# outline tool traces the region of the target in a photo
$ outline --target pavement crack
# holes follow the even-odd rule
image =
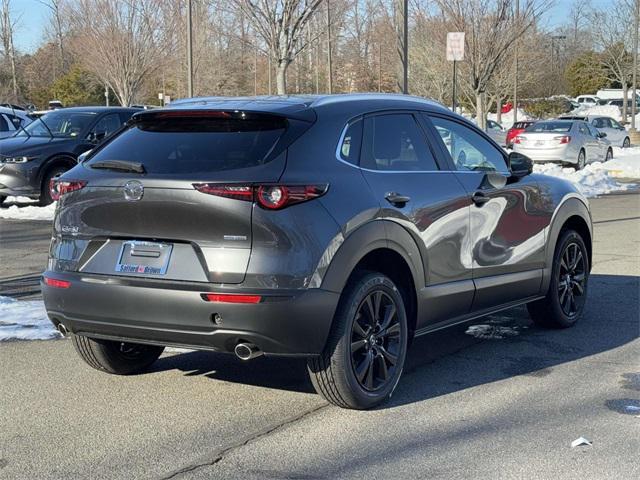
[[[329,404],[324,404],[287,419],[277,424],[266,428],[258,432],[242,438],[234,443],[214,453],[213,457],[201,462],[188,466],[182,468],[165,477],[161,477],[160,480],[171,480],[199,469],[215,465],[225,458],[226,455],[239,448],[246,446],[254,441],[267,436],[286,426],[293,424],[330,406]]]

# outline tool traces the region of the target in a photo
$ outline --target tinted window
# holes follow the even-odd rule
[[[286,129],[286,119],[277,116],[239,112],[217,112],[210,116],[186,116],[180,112],[159,112],[155,114],[146,114],[140,117],[124,131],[110,141],[87,162],[89,166],[93,163],[113,159],[130,161],[143,164],[148,173],[165,174],[202,173],[245,168],[262,165],[269,152]]]
[[[426,142],[423,132],[417,124],[413,116],[409,114],[390,114],[369,117],[365,119],[361,155],[361,166],[368,169],[386,171],[432,171],[439,170]]]
[[[572,123],[567,121],[550,121],[546,122],[538,122],[526,128],[526,132],[532,133],[541,132],[568,132],[571,128]]]
[[[345,161],[352,164],[357,165],[358,161],[360,147],[362,136],[362,121],[359,119],[352,123],[348,126],[340,146],[340,157]]]
[[[97,140],[100,140],[108,136],[120,128],[121,124],[119,114],[113,113],[114,114],[109,114],[101,118],[92,129],[92,132]]]
[[[468,127],[456,122],[437,117],[432,117],[431,120],[438,131],[458,170],[465,171],[495,171],[507,173],[508,169],[502,151],[496,148],[480,134]]]
[[[0,115],[0,131],[3,132],[10,130],[8,123],[4,116],[5,115]]]
[[[52,136],[57,137],[75,137],[81,134],[95,118],[96,113],[74,112],[69,112],[64,109],[45,114],[24,128],[31,136],[48,137]],[[26,135],[23,131],[20,135]]]
[[[619,123],[615,120],[614,119],[610,119],[610,122],[612,126],[612,128],[621,129],[623,128],[620,123]]]
[[[579,122],[578,128],[579,132],[584,135],[589,135],[589,131],[586,124],[581,122],[580,124]]]

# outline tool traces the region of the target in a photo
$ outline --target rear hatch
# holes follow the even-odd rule
[[[250,255],[252,238],[252,201],[238,201],[250,184],[277,182],[285,167],[287,146],[310,124],[271,113],[211,110],[167,110],[140,114],[134,117],[127,129],[94,152],[89,159],[65,175],[59,182],[68,181],[76,190],[61,196],[54,228],[55,237],[52,253],[58,269],[113,276],[127,276],[200,282],[239,283],[243,281]],[[194,185],[219,185],[224,195],[200,192]]]

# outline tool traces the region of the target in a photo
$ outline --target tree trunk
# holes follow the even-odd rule
[[[481,91],[475,91],[476,101],[476,122],[479,128],[485,131],[486,127],[486,122],[485,99],[485,92]]]
[[[276,71],[276,79],[277,95],[287,95],[286,78],[286,74],[289,63],[285,60],[279,60]]]
[[[628,91],[628,87],[626,82],[625,80],[622,84],[623,95],[622,112],[622,124],[625,124],[627,120],[627,113]]]
[[[496,108],[497,106],[496,115],[496,122],[500,124],[502,123],[502,98],[498,97],[497,99],[496,97]]]

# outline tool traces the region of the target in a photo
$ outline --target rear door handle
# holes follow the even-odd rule
[[[478,191],[473,194],[472,199],[472,200],[477,206],[481,206],[490,201],[490,197],[486,196],[483,192]]]
[[[390,203],[395,206],[399,207],[403,207],[407,203],[410,201],[410,197],[399,194],[394,192],[390,192],[385,195],[385,199]]]

